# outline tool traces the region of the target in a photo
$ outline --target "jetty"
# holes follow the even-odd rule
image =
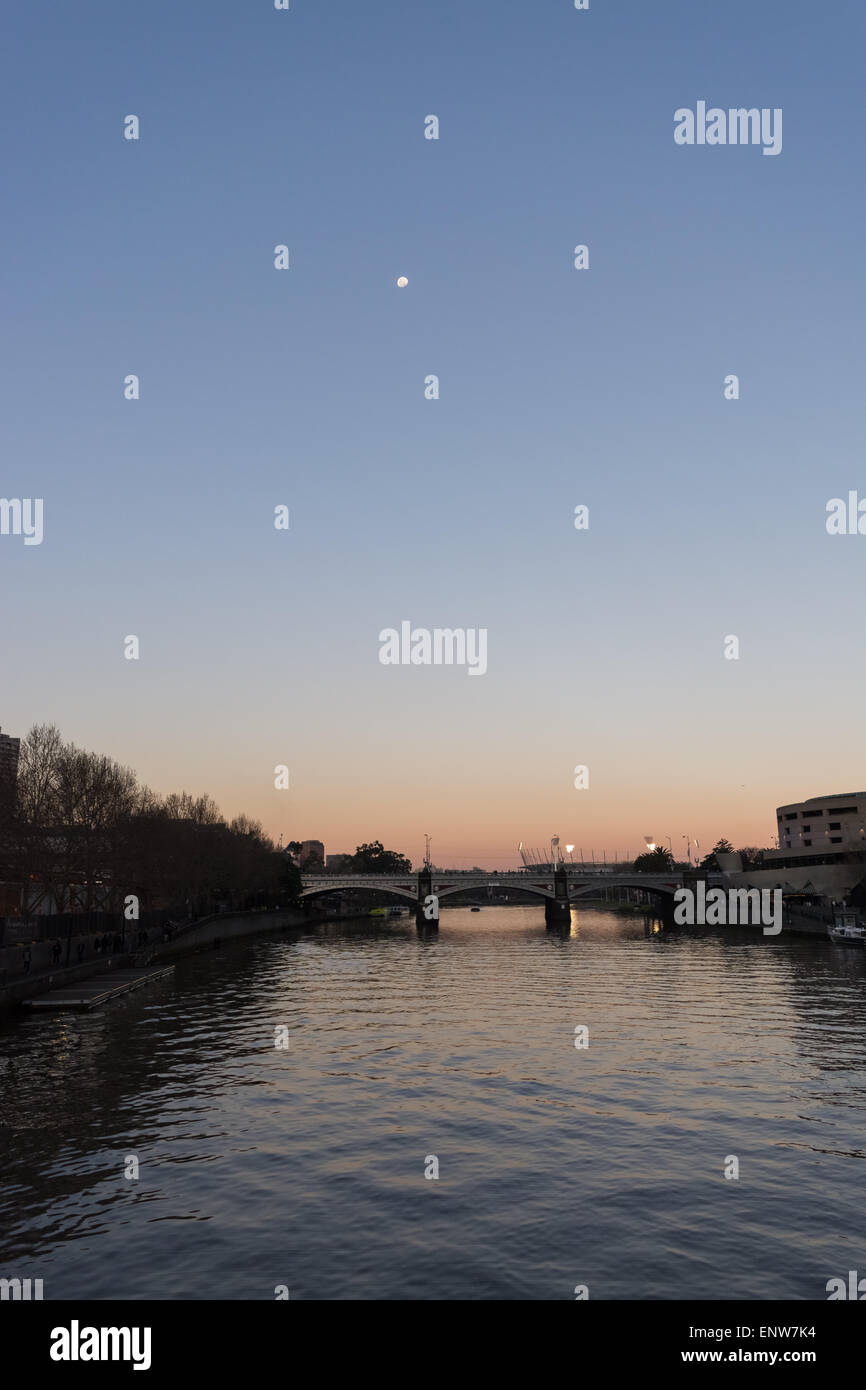
[[[122,969],[82,980],[21,1001],[23,1007],[34,1009],[59,1009],[90,1010],[131,991],[171,974],[174,969],[173,965],[159,967]]]

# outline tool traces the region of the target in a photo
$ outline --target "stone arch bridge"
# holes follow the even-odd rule
[[[415,906],[418,924],[434,928],[438,920],[438,902],[467,890],[508,887],[537,895],[545,904],[545,915],[548,926],[569,921],[571,904],[585,897],[597,895],[600,889],[618,887],[640,889],[654,894],[666,915],[672,915],[675,891],[683,885],[683,877],[675,872],[659,875],[628,872],[585,872],[569,866],[551,873],[519,871],[484,874],[461,871],[434,871],[425,869],[404,875],[380,874],[332,875],[302,874],[301,901],[311,900],[329,893],[356,889],[375,890],[399,902]],[[429,915],[435,905],[436,917]]]

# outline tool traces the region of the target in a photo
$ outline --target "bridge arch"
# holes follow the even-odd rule
[[[573,886],[569,883],[569,901],[575,901],[582,897],[598,896],[601,889],[606,887],[636,889],[653,894],[660,899],[672,901],[675,893],[681,885],[674,884],[669,886],[648,882],[640,874],[632,877],[618,876],[607,881],[603,880]]]
[[[366,892],[374,892],[398,900],[402,903],[417,904],[417,893],[400,887],[396,887],[377,885],[349,885],[336,883],[328,886],[319,886],[303,889],[299,897],[299,901],[308,901],[336,893],[350,894],[355,888],[362,888]]]
[[[493,887],[505,888],[531,893],[542,899],[552,899],[554,895],[552,889],[546,889],[531,882],[516,881],[512,879],[485,879],[465,884],[458,883],[440,890],[437,894],[440,900],[446,897],[463,892],[478,892],[480,888]],[[434,885],[433,891],[437,892]]]

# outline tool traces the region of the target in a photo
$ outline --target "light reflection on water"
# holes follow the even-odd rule
[[[540,907],[444,911],[438,936],[419,938],[412,920],[324,925],[311,934],[266,937],[179,962],[173,976],[92,1015],[8,1016],[0,1024],[1,1276],[43,1277],[46,1298],[273,1298],[275,1284],[287,1284],[295,1298],[571,1298],[575,1284],[588,1283],[591,1298],[824,1298],[828,1278],[866,1267],[866,1075],[865,954],[802,938],[764,938],[733,932],[645,935],[643,918],[583,908],[567,933],[546,932]],[[140,1160],[139,1181],[122,1177],[128,1154]],[[436,1154],[441,1178],[424,1180],[425,1157]],[[739,1158],[739,1181],[722,1176],[728,1155]],[[573,1046],[577,1025],[589,1027],[589,1049]],[[275,1027],[289,1028],[289,1049],[274,1048]]]

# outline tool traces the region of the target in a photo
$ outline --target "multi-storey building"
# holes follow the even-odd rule
[[[741,865],[739,855],[719,855],[720,869],[738,885],[760,887],[781,887],[784,891],[842,900],[866,877],[866,792],[820,796],[777,807],[778,849],[765,851],[761,864],[747,869]]]
[[[866,848],[866,791],[811,798],[803,802],[782,806],[777,809],[778,843],[780,852],[804,853],[808,850],[827,852],[834,846],[840,847],[837,851]]]
[[[0,815],[11,815],[15,809],[17,775],[20,747],[20,740],[5,734],[0,729]]]
[[[324,866],[325,858],[325,848],[323,842],[316,840],[306,840],[301,843],[301,849],[297,856],[297,861],[300,867],[304,867],[310,861],[320,861]]]

